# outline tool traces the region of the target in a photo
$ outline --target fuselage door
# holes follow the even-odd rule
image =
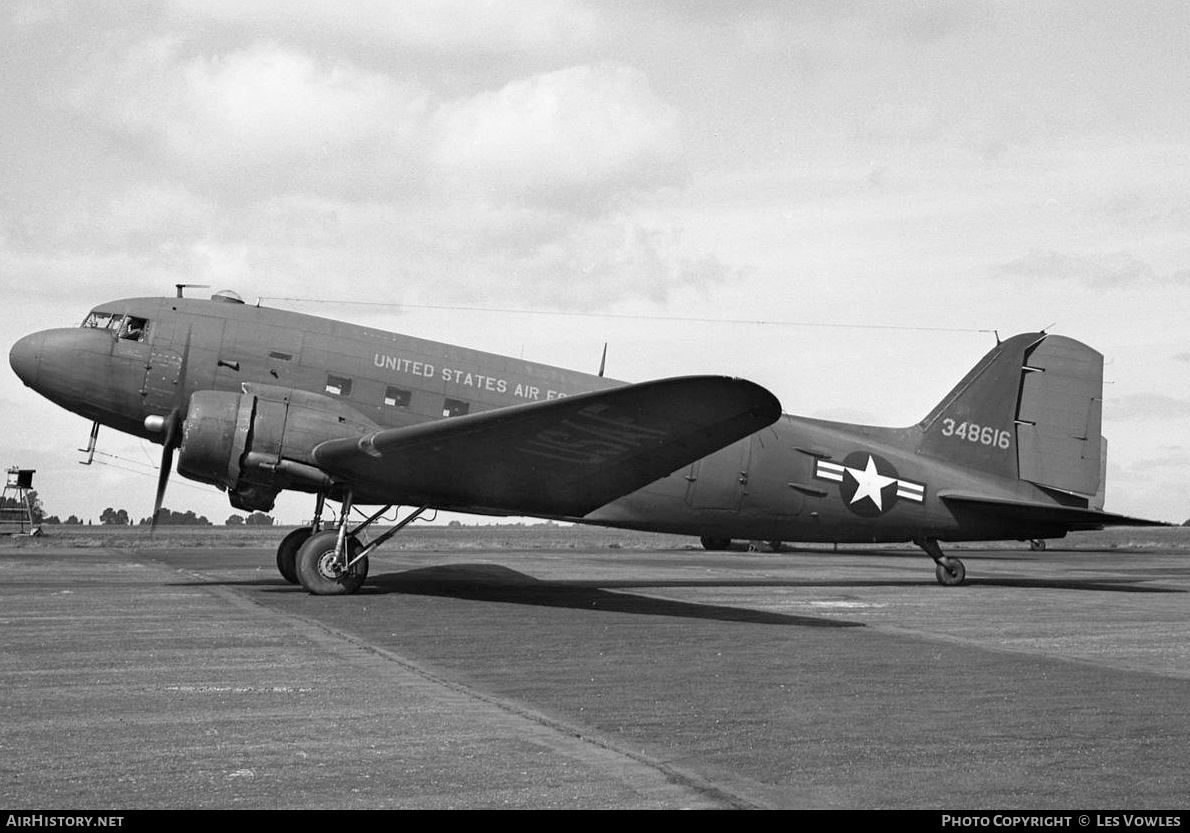
[[[691,468],[689,476],[691,482],[687,492],[687,503],[695,510],[717,510],[738,511],[747,485],[752,443],[747,437],[695,462]]]
[[[144,403],[147,411],[168,413],[172,408],[180,404],[181,391],[179,387],[182,365],[182,356],[171,349],[161,349],[153,345],[150,350],[144,388]]]
[[[165,414],[181,404],[181,390],[184,355],[185,331],[179,338],[175,330],[176,318],[163,318],[149,323],[145,365],[146,369],[142,391],[144,410],[149,413]]]

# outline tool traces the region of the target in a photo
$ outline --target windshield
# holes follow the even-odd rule
[[[82,324],[83,328],[105,329],[111,331],[121,339],[135,341],[144,341],[148,323],[147,319],[129,315],[111,313],[100,311],[91,311]]]
[[[118,328],[124,317],[122,314],[116,314],[98,311],[92,311],[86,318],[82,324],[83,328],[110,329],[114,329]]]

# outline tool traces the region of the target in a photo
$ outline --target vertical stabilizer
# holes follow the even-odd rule
[[[1102,376],[1103,356],[1075,339],[1030,332],[1001,342],[979,362],[920,424],[923,434],[918,453],[954,462],[980,472],[1032,482],[1038,486],[1091,499],[1100,491],[1104,448],[1101,436]]]
[[[975,470],[1013,479],[1018,478],[1016,423],[1026,356],[1031,349],[1046,338],[1045,333],[1029,333],[1015,336],[996,345],[952,390],[920,424],[923,434],[918,453],[957,463]]]

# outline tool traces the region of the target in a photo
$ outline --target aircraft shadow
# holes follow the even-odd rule
[[[543,581],[504,567],[483,564],[431,567],[370,576],[360,594],[393,593],[552,607],[759,624],[828,628],[865,627],[860,622],[783,614],[735,607],[684,602],[615,592],[621,588],[671,586],[710,587],[703,582],[647,582]]]
[[[358,594],[399,594],[434,596],[524,604],[755,623],[820,627],[862,627],[865,623],[784,614],[631,595],[620,591],[642,588],[825,588],[841,589],[888,588],[918,589],[926,585],[938,593],[968,592],[982,588],[1012,588],[1136,594],[1180,594],[1188,592],[1180,588],[1149,586],[1147,578],[1123,579],[988,577],[969,577],[961,589],[936,588],[931,577],[903,579],[733,579],[622,580],[608,579],[544,581],[505,567],[489,564],[454,564],[412,569],[398,572],[372,573]],[[257,586],[268,592],[306,592],[296,585],[284,584],[280,577],[219,583],[228,585]],[[206,585],[210,582],[181,582],[185,585]]]
[[[636,588],[736,588],[759,587],[784,588],[823,588],[936,587],[931,570],[918,579],[810,579],[804,580],[743,578],[728,580],[689,579],[659,580],[576,579],[559,582],[544,581],[499,565],[487,564],[458,564],[421,568],[386,574],[372,574],[360,592],[402,592],[429,595],[455,595],[461,587],[473,591],[482,589],[486,592],[565,591],[579,592],[628,590]],[[1147,579],[1118,579],[987,577],[968,577],[961,591],[978,587],[1004,587],[1123,593],[1145,593],[1162,594],[1187,592],[1179,588],[1145,586],[1140,583]],[[453,591],[449,593],[428,592],[436,586]],[[949,592],[939,587],[937,592]]]
[[[714,610],[716,614],[705,618],[778,624],[818,625],[827,627],[860,626],[864,623],[844,623],[734,608],[675,602],[626,595],[617,591],[641,588],[832,588],[841,589],[930,587],[941,593],[962,592],[980,588],[1016,588],[1136,594],[1185,594],[1185,589],[1147,585],[1150,578],[1122,579],[991,577],[968,577],[961,589],[936,588],[932,575],[905,579],[735,579],[619,580],[615,579],[544,581],[499,565],[483,564],[453,564],[385,573],[372,572],[359,594],[403,593],[554,606],[578,606],[597,609],[699,617],[699,611]],[[258,586],[272,592],[305,592],[302,588],[285,583],[279,577],[217,583],[232,586]],[[641,610],[640,605],[667,605],[669,611]],[[204,586],[210,581],[179,582],[177,586]]]

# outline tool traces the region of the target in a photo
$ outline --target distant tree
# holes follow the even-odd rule
[[[61,523],[60,519],[55,515],[44,517],[42,523],[49,525],[57,525]]]
[[[130,521],[128,513],[125,509],[115,509],[108,507],[100,514],[100,523],[104,525],[129,525]]]
[[[83,521],[76,516],[72,514],[62,523],[69,525],[82,525]]]
[[[246,525],[255,526],[272,526],[275,522],[273,517],[264,513],[257,511],[248,516],[245,521]]]
[[[157,526],[166,525],[208,526],[213,524],[204,516],[198,516],[191,510],[184,512],[175,512],[164,507],[159,512],[157,518]],[[147,525],[152,523],[152,517],[140,519],[140,525]]]
[[[227,526],[240,526],[244,525],[245,521],[244,517],[238,514],[232,514],[226,519],[225,524]]]
[[[44,522],[45,513],[43,505],[35,490],[28,490],[27,496],[32,518],[34,524],[39,524]],[[0,504],[3,508],[8,508],[25,509],[24,503],[14,497],[3,498],[3,500]]]

